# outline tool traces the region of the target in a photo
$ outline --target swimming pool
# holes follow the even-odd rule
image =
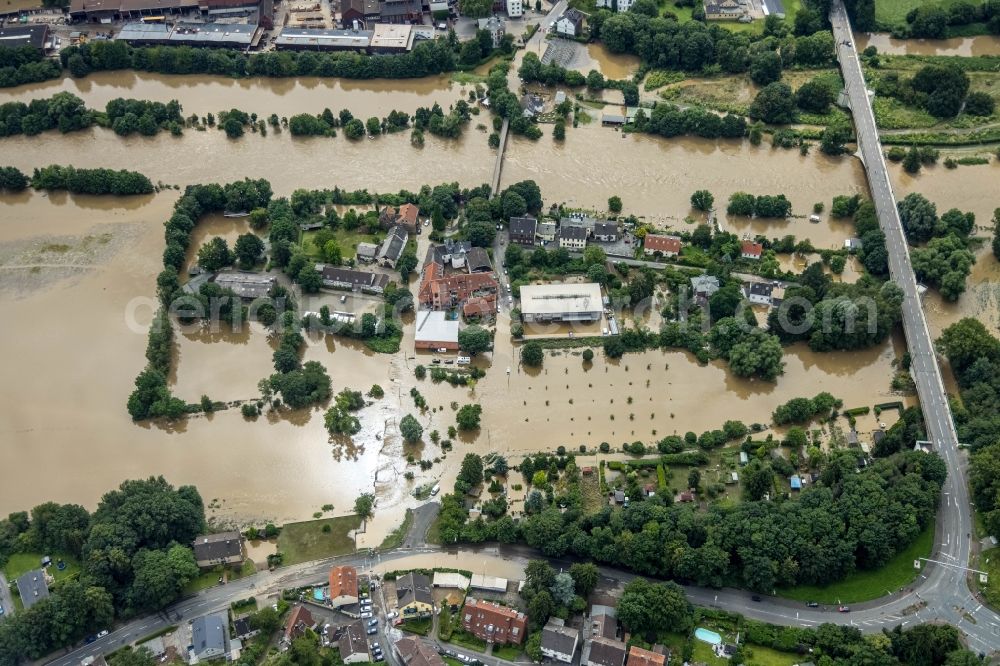
[[[708,629],[698,627],[695,631],[695,637],[702,641],[713,645],[717,645],[721,644],[722,640],[721,636],[717,633]]]

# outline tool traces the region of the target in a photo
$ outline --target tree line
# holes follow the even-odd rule
[[[418,43],[406,54],[370,56],[353,53],[330,53],[278,51],[250,54],[228,49],[179,46],[132,47],[120,41],[106,40],[68,47],[60,53],[62,65],[75,77],[84,77],[94,71],[129,69],[167,74],[208,74],[234,77],[255,76],[283,77],[312,76],[357,79],[392,78],[417,78],[452,71],[456,65],[456,47],[448,40],[425,40]]]
[[[79,505],[47,502],[29,511],[14,512],[0,522],[0,562],[5,562],[10,555],[21,552],[41,552],[70,556],[80,561],[82,571],[77,578],[59,581],[50,588],[50,596],[0,622],[0,666],[16,666],[26,660],[36,660],[54,650],[73,645],[87,635],[108,628],[116,618],[125,619],[146,612],[159,611],[178,599],[185,585],[200,574],[190,544],[206,529],[203,500],[194,486],[173,487],[162,476],[124,482],[118,488],[105,494],[92,514]]]
[[[31,180],[31,187],[40,190],[66,190],[74,194],[111,195],[128,195],[151,194],[156,190],[149,178],[143,174],[133,171],[98,168],[92,169],[79,169],[72,166],[50,165],[46,167],[35,168]]]
[[[113,129],[119,136],[127,136],[137,132],[145,136],[152,136],[165,129],[179,135],[185,123],[181,105],[175,100],[165,103],[133,99],[117,98],[109,101],[103,112],[87,108],[83,100],[69,92],[60,92],[49,98],[32,99],[28,102],[8,102],[0,105],[0,137],[23,134],[29,137],[55,128],[64,133],[87,129],[95,124]]]
[[[44,57],[39,50],[31,46],[23,46],[12,48],[0,48],[0,88],[12,87],[29,83],[36,83],[61,77],[62,69],[57,61]]]

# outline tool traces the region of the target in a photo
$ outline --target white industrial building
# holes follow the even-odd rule
[[[595,283],[575,284],[525,285],[520,288],[522,318],[524,322],[591,322],[600,320],[603,312],[603,304],[600,284]]]

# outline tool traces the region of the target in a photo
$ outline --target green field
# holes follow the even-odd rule
[[[9,582],[13,583],[16,578],[31,570],[40,568],[42,554],[36,553],[16,553],[11,555],[3,571]],[[80,566],[77,560],[71,556],[62,554],[51,554],[53,565],[48,568],[49,574],[53,576],[56,582],[76,576],[80,570]],[[67,566],[63,571],[59,571],[55,565],[60,559],[64,560]]]
[[[951,4],[951,0],[875,0],[875,16],[877,22],[885,24],[893,24],[902,25],[906,23],[906,16],[909,11],[918,7],[929,4],[942,5],[946,5]]]
[[[184,594],[189,595],[214,586],[219,584],[218,580],[223,574],[222,567],[216,567],[211,570],[203,572],[196,578],[190,581],[184,588]],[[232,581],[257,572],[253,561],[246,560],[240,570],[230,570],[228,576],[228,580]]]
[[[288,565],[350,553],[355,550],[355,543],[349,532],[358,528],[362,522],[358,515],[347,516],[292,523],[283,526],[278,537],[278,551],[284,555],[283,564]],[[323,531],[324,525],[330,525],[328,533]]]
[[[981,553],[979,561],[979,569],[988,573],[988,583],[984,585],[978,582],[978,575],[974,575],[975,580],[978,587],[988,605],[995,609],[1000,609],[1000,547],[996,547]]]
[[[826,587],[800,586],[777,591],[779,596],[802,601],[815,601],[823,604],[854,603],[875,599],[906,585],[913,581],[919,573],[913,566],[913,561],[920,557],[928,557],[932,551],[935,525],[931,524],[909,547],[890,560],[886,566],[874,571],[859,571],[851,574],[844,580]]]
[[[503,660],[510,661],[518,661],[522,653],[521,649],[519,647],[510,645],[504,645],[502,646],[495,646],[492,652],[493,655]]]
[[[407,509],[405,515],[403,523],[395,529],[384,539],[379,548],[383,551],[399,548],[402,544],[408,531],[411,529],[413,521],[413,513],[411,509]]]
[[[345,261],[354,257],[358,243],[363,242],[377,243],[381,240],[380,236],[339,229],[334,232],[336,241],[339,245]],[[301,246],[306,255],[314,259],[321,259],[320,248],[316,247],[312,240],[317,231],[304,231],[301,238]]]

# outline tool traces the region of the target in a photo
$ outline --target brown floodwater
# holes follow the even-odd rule
[[[10,380],[1,389],[0,439],[6,456],[45,470],[46,484],[7,464],[0,469],[0,514],[50,500],[95,505],[101,494],[126,478],[162,473],[175,483],[196,483],[207,500],[221,500],[212,517],[236,522],[301,520],[331,502],[337,515],[350,512],[357,494],[374,489],[378,497],[377,517],[359,543],[374,544],[400,519],[399,509],[416,504],[410,493],[419,485],[439,480],[447,488],[465,451],[520,453],[604,442],[616,443],[718,427],[726,418],[765,422],[776,404],[825,389],[854,403],[874,403],[890,399],[891,361],[903,352],[900,339],[863,352],[817,355],[800,345],[787,350],[785,374],[774,384],[735,379],[721,363],[700,366],[685,353],[653,351],[583,367],[579,354],[548,355],[541,371],[520,370],[503,316],[493,358],[476,361],[491,368],[474,389],[414,380],[413,367],[429,359],[413,355],[411,324],[399,355],[377,355],[350,341],[310,336],[304,358],[325,364],[336,391],[382,385],[387,395],[359,413],[363,431],[353,439],[328,437],[320,409],[269,413],[249,422],[233,409],[175,424],[133,424],[124,409],[135,375],[141,370],[163,244],[162,227],[177,193],[169,190],[151,197],[113,199],[25,194],[0,197],[0,248],[36,237],[85,235],[106,228],[122,238],[112,257],[69,282],[55,281],[17,298],[0,290],[5,315],[0,362]],[[412,149],[405,134],[355,143],[342,139],[293,140],[286,134],[229,141],[219,132],[125,139],[96,131],[3,140],[8,161],[24,169],[52,162],[142,170],[154,179],[182,185],[252,176],[269,178],[280,196],[300,187],[342,187],[392,191],[451,179],[470,186],[488,180],[494,161],[483,137],[472,129],[458,142],[429,138],[424,150]],[[858,162],[726,143],[634,137],[622,140],[616,132],[590,127],[569,131],[565,144],[513,140],[502,182],[536,178],[547,201],[602,209],[612,193],[623,197],[626,212],[677,223],[689,213],[689,193],[706,186],[723,202],[734,191],[787,193],[796,212],[807,213],[814,202],[865,188]],[[240,331],[189,329],[178,330],[173,391],[188,401],[252,399],[259,380],[271,373],[272,342],[262,328],[252,324]],[[452,406],[476,401],[485,407],[479,434],[460,437],[448,455],[430,441],[404,446],[398,435],[398,418],[415,412],[428,432],[454,425]],[[199,229],[194,246],[214,234],[234,240],[243,221],[214,217]],[[431,408],[420,415],[408,392],[415,385]],[[406,455],[436,461],[428,472],[406,464]],[[965,178],[985,178],[995,170],[959,169]],[[349,308],[360,311],[371,305],[360,299]],[[428,242],[421,236],[418,257]]]
[[[638,69],[640,65],[640,60],[637,56],[626,54],[611,54],[602,43],[591,43],[586,45],[585,57],[573,68],[585,74],[592,69],[600,71],[606,79],[613,79],[617,80],[630,78]]]
[[[744,191],[756,194],[785,194],[792,202],[794,215],[808,215],[816,201],[830,202],[838,194],[868,193],[861,162],[849,156],[831,158],[816,151],[805,157],[796,151],[776,150],[766,146],[754,147],[745,142],[692,139],[668,139],[647,135],[625,135],[594,124],[567,129],[566,141],[558,144],[547,135],[536,143],[514,136],[508,143],[500,185],[531,178],[542,184],[546,203],[564,203],[572,207],[594,207],[604,211],[608,197],[618,194],[624,202],[624,212],[675,225],[691,213],[690,194],[699,189],[710,189],[722,210],[732,192]],[[781,231],[812,240],[819,247],[826,247],[843,237],[840,223],[811,224],[804,218],[785,223],[795,230]]]
[[[385,116],[392,108],[412,114],[419,106],[431,106],[436,102],[445,108],[465,95],[464,87],[452,81],[448,74],[411,80],[379,80],[357,81],[320,77],[236,79],[216,76],[188,75],[168,75],[130,71],[96,72],[83,79],[69,77],[0,90],[0,102],[23,101],[67,91],[81,97],[89,107],[101,109],[112,99],[121,97],[164,102],[174,99],[180,101],[186,116],[195,113],[201,115],[236,108],[265,117],[273,113],[285,117],[300,113],[319,113],[326,107],[336,112],[345,107],[358,117]]]
[[[875,46],[880,53],[904,55],[984,56],[989,55],[1000,55],[1000,39],[987,35],[934,40],[920,39],[894,39],[887,33],[855,33],[855,39],[859,52],[870,46]]]

